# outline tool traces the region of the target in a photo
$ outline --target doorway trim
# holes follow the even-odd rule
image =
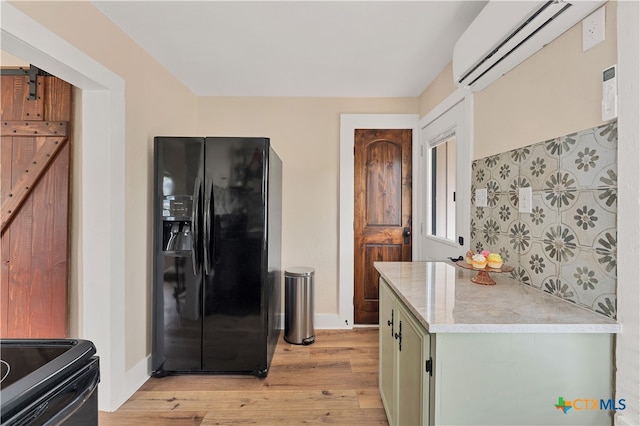
[[[354,129],[412,129],[412,141],[415,142],[418,135],[419,114],[340,114],[340,123],[339,200],[339,263],[338,316],[336,328],[352,328],[354,324],[354,308],[353,304],[354,292],[354,229]],[[415,176],[417,164],[416,150],[412,150],[412,160],[413,176]],[[412,196],[412,211],[416,211],[416,199]]]
[[[79,271],[78,338],[91,340],[95,344],[100,358],[101,380],[99,392],[99,410],[114,411],[127,399],[132,386],[140,385],[127,376],[125,360],[125,320],[123,311],[125,290],[124,227],[125,188],[124,175],[125,153],[125,83],[123,79],[43,26],[3,0],[1,4],[2,21],[1,36],[2,49],[64,80],[82,90],[82,118],[78,124],[81,128],[82,152],[81,188],[80,192],[81,206],[79,251],[82,262],[77,265]]]
[[[456,89],[419,121],[420,137],[419,144],[425,154],[429,149],[426,130],[430,126],[459,105],[461,109],[461,116],[457,121],[456,132],[457,138],[456,147],[456,198],[461,201],[456,205],[456,237],[462,236],[467,243],[470,239],[470,213],[471,187],[464,182],[470,182],[471,165],[473,158],[473,145],[474,94],[467,89],[461,87]],[[414,227],[420,227],[418,244],[415,245],[414,254],[414,260],[424,261],[431,260],[445,260],[446,255],[455,256],[454,252],[446,254],[446,250],[461,251],[461,246],[455,241],[449,241],[426,235],[426,226],[427,214],[426,210],[427,198],[425,157],[420,159],[420,171],[414,174],[414,189],[417,193],[418,210],[413,214],[419,218],[420,223],[414,219]],[[426,253],[424,248],[426,242],[435,242],[443,248],[442,258],[430,258]]]

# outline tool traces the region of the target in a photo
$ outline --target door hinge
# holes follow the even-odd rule
[[[428,372],[431,377],[432,375],[432,358],[429,358],[425,363],[425,368],[426,372]]]
[[[424,155],[423,151],[424,145],[420,145],[420,156],[422,157]]]

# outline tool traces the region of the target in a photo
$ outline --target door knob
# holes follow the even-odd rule
[[[405,227],[403,230],[404,242],[404,244],[410,244],[411,230],[409,227]]]

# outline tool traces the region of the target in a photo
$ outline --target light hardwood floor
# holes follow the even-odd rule
[[[289,345],[280,337],[268,376],[263,380],[250,376],[227,376],[205,375],[175,376],[158,379],[152,377],[115,413],[99,412],[99,425],[237,425],[246,424],[269,425],[321,423],[347,425],[388,425],[378,390],[378,330],[374,328],[358,328],[351,330],[316,330],[316,343],[308,346]]]

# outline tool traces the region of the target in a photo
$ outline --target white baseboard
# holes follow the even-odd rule
[[[345,323],[345,321],[342,321],[338,314],[314,314],[314,329],[350,329],[354,326]],[[284,328],[284,314],[280,313],[281,314],[276,314],[278,323]]]
[[[349,329],[353,328],[353,325],[345,323],[338,314],[315,314],[314,317],[314,327],[318,329]]]
[[[120,396],[119,400],[114,401],[113,411],[115,411],[131,397],[149,378],[151,369],[150,365],[151,359],[150,355],[148,355],[132,368],[126,372],[124,395]]]

